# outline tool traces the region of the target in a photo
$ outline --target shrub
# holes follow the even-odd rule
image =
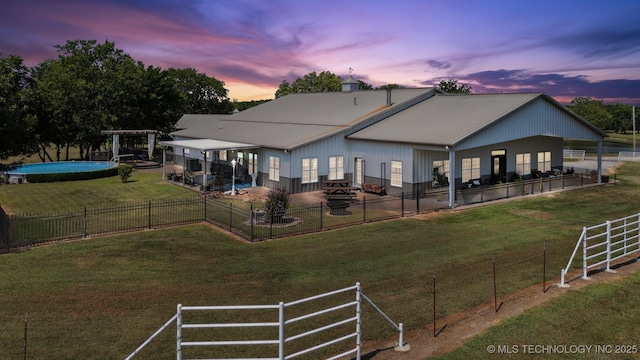
[[[129,178],[132,174],[133,169],[132,166],[128,165],[120,165],[118,168],[118,173],[120,177],[122,183],[127,183]]]
[[[265,205],[265,209],[267,220],[273,216],[279,216],[283,215],[288,208],[290,204],[290,195],[285,188],[275,188],[270,191],[266,198]]]

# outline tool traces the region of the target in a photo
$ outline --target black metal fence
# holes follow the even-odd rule
[[[204,222],[208,222],[252,242],[310,233],[371,222],[426,213],[448,208],[449,191],[438,189],[423,191],[417,188],[414,194],[403,194],[399,197],[374,195],[361,197],[350,203],[344,214],[332,215],[329,208],[322,203],[302,206],[292,205],[282,216],[271,216],[257,208],[258,204],[245,203],[226,198],[193,197],[181,199],[153,201],[92,209],[88,208],[68,213],[9,215],[0,207],[0,239],[3,251],[66,239],[73,239]],[[575,175],[571,176],[552,177],[460,190],[455,194],[457,205],[476,203],[573,187],[578,187],[597,182],[594,176]]]

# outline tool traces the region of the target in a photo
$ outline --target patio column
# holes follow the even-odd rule
[[[455,152],[452,148],[449,151],[449,208],[453,209],[457,205],[455,204],[456,190],[456,171]]]
[[[597,151],[598,152],[597,159],[597,177],[598,175],[597,183],[601,183],[602,181],[602,160],[603,142],[602,138],[598,140]]]
[[[112,137],[112,161],[120,162],[119,161],[119,134],[114,133]]]
[[[203,167],[203,174],[202,176],[203,180],[202,187],[202,191],[205,192],[206,191],[207,181],[207,152],[208,151],[204,150],[202,152],[204,162]]]
[[[162,179],[165,180],[167,179],[166,168],[166,146],[162,146],[162,159],[163,175]]]
[[[155,133],[152,133],[148,134],[148,156],[149,160],[153,160],[153,154],[155,147]]]
[[[182,184],[185,185],[186,169],[186,154],[184,146],[182,149],[183,161],[183,167],[182,180]]]

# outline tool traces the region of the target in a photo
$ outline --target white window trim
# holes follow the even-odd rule
[[[302,158],[302,171],[301,182],[302,184],[313,183],[318,183],[318,158]]]
[[[517,153],[516,156],[516,173],[521,176],[530,174],[531,172],[531,153]],[[519,156],[520,157],[522,158],[522,162],[520,164],[518,161]]]
[[[542,151],[537,153],[538,157],[537,160],[538,160],[537,164],[538,168],[537,170],[541,172],[551,171],[551,152],[549,151]],[[541,154],[543,158],[540,162],[540,158]],[[542,167],[540,166],[542,163]],[[548,154],[548,159],[547,157]]]
[[[403,180],[403,176],[402,161],[395,160],[391,160],[391,174],[390,185],[393,187],[402,187]]]
[[[479,156],[474,158],[463,158],[461,164],[461,179],[463,183],[467,182],[472,179],[476,179],[480,178],[480,160]],[[465,168],[464,163],[465,165],[465,160],[469,160],[470,164],[470,168]]]
[[[329,169],[328,180],[344,180],[344,156],[330,156],[329,159]]]
[[[279,182],[280,164],[280,158],[276,156],[270,156],[269,159],[269,180]]]

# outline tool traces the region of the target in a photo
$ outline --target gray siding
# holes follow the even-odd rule
[[[540,97],[533,102],[502,120],[490,126],[455,145],[456,150],[462,150],[477,147],[486,144],[499,143],[531,137],[536,135],[597,141],[601,139],[600,135],[580,123],[563,111]]]

